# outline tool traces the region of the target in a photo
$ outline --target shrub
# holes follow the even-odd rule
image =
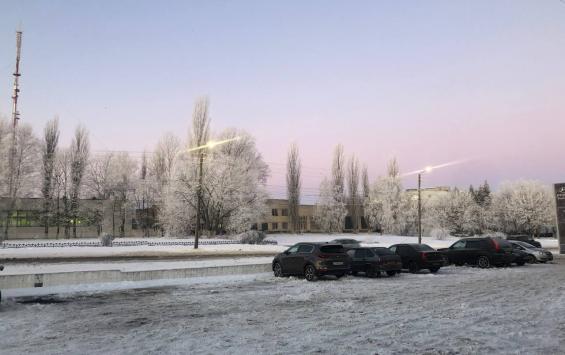
[[[446,240],[450,235],[449,231],[447,229],[441,228],[435,228],[430,232],[430,236],[435,239],[440,240]]]
[[[238,237],[239,241],[243,244],[262,244],[265,238],[266,238],[266,234],[264,232],[255,230],[252,230],[245,232],[238,235]]]
[[[113,244],[114,236],[112,235],[107,233],[103,233],[99,238],[100,244],[103,246],[107,247],[111,247]]]

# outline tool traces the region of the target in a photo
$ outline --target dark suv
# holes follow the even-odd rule
[[[330,275],[334,275],[339,278],[350,272],[350,259],[346,252],[346,249],[341,244],[319,243],[298,243],[288,249],[284,252],[276,255],[272,263],[272,269],[276,277],[280,277],[288,275],[304,275],[308,281],[315,281],[319,276]]]
[[[397,244],[389,247],[390,250],[401,257],[402,265],[404,269],[408,269],[410,272],[415,273],[422,269],[428,269],[433,273],[437,272],[444,264],[444,258],[442,254],[429,246],[425,244]]]
[[[393,276],[401,271],[402,267],[401,258],[387,248],[381,247],[375,248],[357,248],[351,249],[347,252],[351,258],[351,270],[353,275],[355,275],[359,272],[363,272],[368,277],[380,276],[380,272],[386,272],[388,276]]]
[[[465,264],[476,265],[482,268],[487,268],[493,265],[501,266],[504,265],[509,265],[516,259],[512,252],[512,247],[508,241],[499,238],[485,237],[479,238],[465,238],[456,242],[448,248],[443,249],[439,249],[448,259],[450,263],[461,266]]]

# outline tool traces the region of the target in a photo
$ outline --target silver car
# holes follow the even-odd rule
[[[508,240],[508,242],[512,244],[514,248],[518,249],[528,254],[527,261],[529,263],[541,262],[542,263],[553,260],[553,256],[551,252],[548,251],[541,248],[537,248],[528,243],[520,241],[514,241]]]

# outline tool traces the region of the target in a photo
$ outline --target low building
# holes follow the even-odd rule
[[[284,199],[268,199],[266,203],[268,207],[266,215],[255,225],[253,227],[259,230],[271,233],[284,232],[290,232],[290,225],[288,209],[288,200]],[[295,232],[320,232],[319,228],[314,221],[314,205],[299,205],[299,230]]]

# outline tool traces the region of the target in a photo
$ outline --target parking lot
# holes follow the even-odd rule
[[[410,352],[435,354],[518,353],[562,353],[565,348],[565,264],[561,258],[556,263],[529,265],[522,267],[482,269],[467,267],[445,267],[437,274],[421,273],[371,279],[350,276],[339,280],[327,279],[312,283],[299,278],[276,278],[268,274],[202,280],[186,285],[102,293],[78,294],[47,299],[47,303],[16,303],[10,300],[1,306],[0,339],[0,353],[12,354],[31,353],[239,353],[341,353],[402,354]]]

